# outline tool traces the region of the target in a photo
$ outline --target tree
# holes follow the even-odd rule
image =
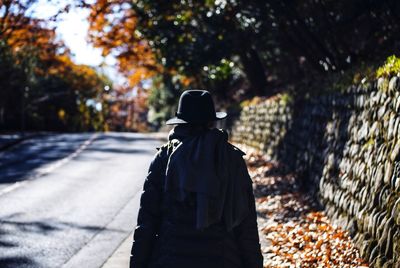
[[[295,1],[265,0],[205,0],[201,1],[185,0],[160,1],[148,0],[116,0],[112,1],[98,0],[92,6],[92,34],[95,38],[95,43],[107,53],[116,53],[123,69],[131,71],[135,84],[141,79],[156,78],[150,100],[154,116],[159,114],[161,105],[153,96],[166,96],[163,104],[168,105],[167,96],[174,96],[183,89],[197,87],[206,88],[214,92],[219,104],[257,95],[268,96],[282,90],[292,89],[301,94],[317,87],[322,88],[320,82],[331,76],[342,75],[355,66],[380,62],[388,55],[396,53],[400,48],[396,38],[400,25],[400,3],[395,0],[376,1],[372,0],[301,0]],[[170,91],[168,94],[160,94],[159,89]]]
[[[59,130],[99,130],[104,128],[104,115],[101,109],[105,104],[101,102],[105,85],[110,85],[110,81],[91,67],[83,65],[77,65],[72,62],[69,50],[56,36],[55,29],[46,27],[46,21],[30,17],[29,10],[36,1],[15,1],[11,0],[3,2],[0,8],[0,66],[0,125],[2,129],[19,130],[32,129]]]
[[[143,77],[147,78],[157,73],[164,72],[190,78],[193,86],[211,87],[216,82],[211,80],[221,80],[221,78],[212,73],[211,67],[219,68],[214,73],[219,73],[221,63],[238,61],[243,67],[244,72],[251,83],[253,91],[259,94],[265,94],[266,82],[265,70],[255,47],[251,45],[251,36],[236,19],[235,6],[231,5],[223,8],[210,1],[170,1],[166,2],[148,1],[139,1],[133,2],[124,0],[114,1],[105,1],[99,0],[92,5],[91,22],[91,39],[95,45],[103,48],[104,54],[113,53],[117,55],[122,70],[139,71],[139,76],[131,72],[127,77]],[[223,77],[225,81],[236,76],[231,73]],[[128,63],[137,65],[130,67]],[[250,41],[243,44],[242,40]],[[146,76],[143,72],[151,75]]]
[[[102,48],[104,56],[112,54],[118,59],[118,65],[120,72],[124,74],[129,80],[131,86],[135,86],[144,79],[147,79],[162,71],[162,66],[156,61],[155,57],[150,48],[147,40],[142,38],[140,32],[136,30],[137,24],[137,17],[131,6],[131,1],[127,0],[108,1],[104,0],[98,0],[91,6],[91,10],[89,18],[90,25],[89,32],[89,40],[97,47]]]

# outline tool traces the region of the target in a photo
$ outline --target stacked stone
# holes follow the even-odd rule
[[[292,115],[290,103],[284,101],[279,94],[276,99],[273,100],[269,99],[257,105],[244,107],[240,115],[240,118],[234,124],[232,134],[232,141],[239,143],[248,145],[264,151],[270,160],[276,159],[277,146],[281,144],[282,139],[285,135],[285,129],[287,129],[287,125],[291,122],[291,115]]]
[[[346,227],[354,232],[354,238],[364,258],[368,259],[373,267],[392,267],[400,264],[399,254],[400,250],[400,222],[398,218],[399,208],[394,205],[400,200],[400,190],[394,168],[399,160],[400,131],[399,127],[400,119],[398,115],[399,111],[395,104],[400,103],[400,97],[397,76],[389,80],[381,78],[370,87],[360,87],[356,89],[358,94],[354,99],[354,105],[348,125],[348,137],[339,166],[338,184],[333,187],[321,180],[321,193],[333,218],[338,219],[342,226]],[[334,197],[333,201],[325,191],[325,186],[331,188]],[[327,177],[323,176],[323,180]]]
[[[324,205],[327,213],[335,223],[350,231],[363,257],[375,267],[400,267],[400,88],[400,81],[397,76],[390,79],[381,78],[371,84],[349,87],[345,93],[322,96],[308,101],[298,100],[289,105],[282,103],[282,99],[278,98],[244,109],[233,131],[234,141],[256,147],[265,151],[269,157],[282,162],[298,174],[303,183],[304,190],[316,194]]]

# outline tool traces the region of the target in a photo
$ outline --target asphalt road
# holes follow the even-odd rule
[[[161,142],[155,138],[144,134],[118,133],[109,133],[105,134],[71,134],[46,136],[28,140],[4,152],[0,152],[0,268],[13,267],[100,267],[135,227],[139,199],[149,164],[158,146]]]

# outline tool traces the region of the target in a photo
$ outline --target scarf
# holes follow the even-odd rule
[[[166,177],[164,190],[173,192],[178,200],[183,201],[189,193],[195,193],[197,206],[196,207],[196,229],[203,229],[219,221],[223,221],[228,231],[239,224],[249,212],[248,194],[245,185],[249,178],[246,165],[241,157],[244,153],[229,143],[227,133],[221,130],[215,128],[211,129],[194,129],[186,125],[178,125],[169,133],[169,141],[176,139],[180,141],[174,148],[168,159],[166,171]]]

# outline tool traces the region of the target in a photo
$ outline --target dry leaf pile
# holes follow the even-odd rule
[[[331,224],[318,203],[311,197],[300,191],[294,174],[287,173],[279,164],[267,161],[264,156],[255,150],[241,147],[247,152],[246,159],[254,184],[254,190],[259,220],[260,237],[264,259],[264,267],[336,267],[340,268],[349,267],[368,267],[367,263],[361,259],[359,254],[347,232]]]

